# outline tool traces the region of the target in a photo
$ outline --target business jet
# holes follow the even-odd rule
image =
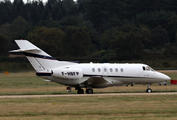
[[[78,94],[84,94],[84,92],[83,88],[87,88],[85,92],[89,94],[93,94],[93,88],[103,88],[111,86],[131,85],[136,84],[146,84],[147,88],[146,92],[151,93],[152,89],[150,87],[151,84],[156,83],[166,82],[171,79],[171,78],[166,75],[156,71],[149,66],[145,64],[132,64],[124,63],[126,64],[108,63],[91,63],[93,62],[87,63],[79,63],[64,61],[59,61],[54,58],[30,42],[26,40],[15,40],[20,49],[9,51],[12,52],[22,52],[27,58],[33,67],[36,71],[36,75],[41,77],[48,81],[54,82],[67,86],[67,91],[71,92],[71,87],[74,87]]]

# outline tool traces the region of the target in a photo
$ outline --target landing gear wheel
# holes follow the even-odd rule
[[[147,84],[147,88],[146,92],[149,93],[153,92],[152,91],[152,89],[150,87],[151,84]]]
[[[93,89],[87,89],[86,92],[88,94],[93,94]]]
[[[153,90],[149,88],[145,91],[148,93],[151,93],[152,91]]]
[[[82,89],[78,89],[77,92],[77,94],[84,94],[84,90]]]

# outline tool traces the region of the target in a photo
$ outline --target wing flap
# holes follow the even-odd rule
[[[103,78],[101,77],[91,77],[86,81],[83,83],[85,84],[92,87],[93,88],[102,88],[107,87],[111,85],[112,84]]]

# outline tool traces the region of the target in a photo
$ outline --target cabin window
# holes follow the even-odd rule
[[[110,72],[113,72],[113,70],[114,69],[110,68]]]
[[[108,69],[104,68],[104,72],[107,72],[107,70]]]
[[[118,72],[118,68],[116,68],[115,71]]]
[[[123,68],[119,69],[122,71],[120,72],[123,72]]]
[[[101,72],[101,70],[102,69],[98,68],[98,72]]]
[[[145,72],[145,67],[143,65],[143,69]]]
[[[92,71],[95,72],[95,68],[92,68]]]

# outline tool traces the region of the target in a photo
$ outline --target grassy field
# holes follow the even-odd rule
[[[93,120],[101,119],[105,120],[110,119],[150,119],[155,120],[167,119],[172,120],[177,118],[177,107],[176,100],[177,96],[169,95],[164,96],[160,95],[158,96],[109,96],[103,97],[105,96],[83,97],[67,97],[45,98],[41,98],[9,99],[0,99],[0,119],[11,119],[18,120],[16,119],[29,120],[33,119],[40,120],[38,119],[47,120],[69,119],[73,120],[82,119],[86,120],[95,119]]]
[[[13,99],[9,98],[4,99],[0,99],[0,119],[5,120],[10,120],[8,119],[17,120],[40,120],[49,120],[68,119],[75,120],[80,119],[84,119],[88,120],[91,119],[95,120],[100,119],[106,120],[125,119],[135,119],[133,120],[142,119],[148,119],[152,120],[157,119],[157,120],[166,119],[172,120],[177,118],[177,95],[169,95],[135,96],[107,96],[73,97],[67,97],[45,98],[17,98]],[[7,75],[1,73],[0,84],[0,95],[19,95],[42,94],[69,94],[66,91],[66,87],[52,82],[45,82],[40,78],[35,75],[35,72],[28,72],[24,73],[10,73]],[[138,92],[145,92],[147,86],[143,85],[134,85],[133,87],[129,86],[115,87],[110,87],[102,89],[94,89],[94,93],[125,93],[129,92],[133,93]],[[177,92],[177,86],[175,85],[160,86],[157,84],[155,84],[150,87],[155,92]],[[177,71],[160,71],[169,75],[173,79],[177,79]],[[76,92],[74,89],[71,94],[75,94]]]
[[[23,73],[10,73],[7,75],[6,75],[2,73],[0,75],[1,76],[0,81],[0,86],[1,90],[0,91],[0,95],[21,95],[40,94],[70,94],[66,92],[66,86],[63,86],[59,84],[53,82],[49,82],[43,81],[43,79],[35,75],[35,72],[25,72]],[[145,92],[146,88],[147,88],[146,85],[134,85],[133,87],[129,86],[128,87],[124,86],[118,87],[110,87],[102,89],[94,89],[94,93],[117,93],[136,92]],[[154,84],[150,87],[153,91],[154,92],[177,92],[177,86],[174,85],[160,86],[158,84]],[[173,79],[176,79],[177,81],[177,71],[160,71],[168,75]],[[75,94],[76,92],[73,87],[71,94]]]

